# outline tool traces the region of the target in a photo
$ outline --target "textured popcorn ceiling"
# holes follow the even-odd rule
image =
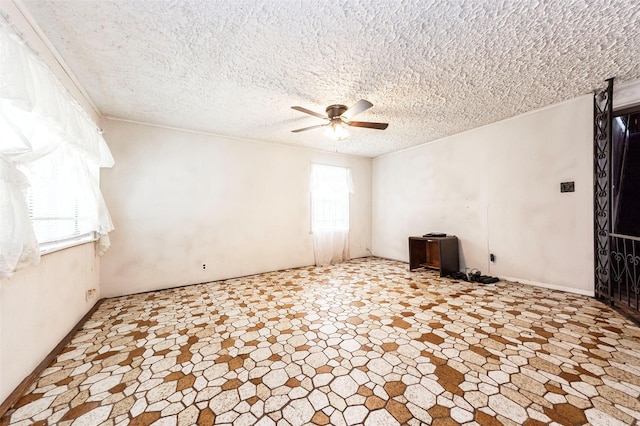
[[[621,82],[640,79],[640,10],[637,0],[432,0],[408,1],[376,0],[367,1],[305,0],[154,1],[22,0],[24,4],[104,115],[261,141],[282,143],[372,157],[450,135],[591,92],[613,75]],[[391,123],[386,131],[350,128],[350,139],[337,143],[326,138],[321,130],[292,134],[293,129],[320,124],[321,120],[290,109],[295,104],[323,113],[327,104],[342,103],[349,105],[364,97],[375,106],[356,118],[363,121],[383,121]]]

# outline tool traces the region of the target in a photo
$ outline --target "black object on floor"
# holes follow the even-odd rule
[[[498,282],[499,278],[486,275],[482,275],[479,270],[475,269],[470,272],[455,272],[449,275],[452,279],[462,280],[470,282],[477,282],[483,284],[490,284]]]

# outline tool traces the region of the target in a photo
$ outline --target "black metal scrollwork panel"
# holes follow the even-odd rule
[[[612,236],[611,241],[611,270],[612,280],[611,284],[612,296],[614,300],[636,310],[640,309],[639,301],[640,299],[640,241],[634,239]]]
[[[609,240],[611,207],[610,202],[610,165],[612,113],[613,79],[609,79],[607,88],[601,91],[596,92],[594,98],[594,231],[595,293],[597,297],[611,301],[610,274],[610,244]]]

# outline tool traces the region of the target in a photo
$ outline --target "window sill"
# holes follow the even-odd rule
[[[40,244],[40,254],[44,255],[69,248],[88,243],[98,241],[97,234],[92,232],[92,233],[81,236],[75,238],[58,241],[56,241]]]

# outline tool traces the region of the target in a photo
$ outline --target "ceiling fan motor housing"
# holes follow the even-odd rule
[[[348,108],[347,106],[338,104],[334,104],[327,107],[326,110],[329,119],[339,118]]]

